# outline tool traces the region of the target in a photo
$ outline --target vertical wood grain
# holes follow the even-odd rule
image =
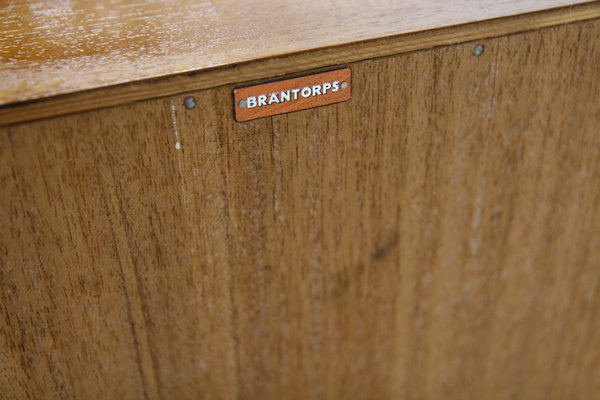
[[[593,21],[484,41],[484,55],[473,57],[471,43],[352,64],[353,98],[346,103],[243,123],[233,121],[230,86],[196,92],[197,108],[184,110],[181,96],[0,129],[0,271],[1,287],[0,398],[241,398],[590,399],[600,394],[600,209],[600,132],[599,21]]]

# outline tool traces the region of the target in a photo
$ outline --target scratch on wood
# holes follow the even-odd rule
[[[173,131],[173,132],[175,139],[175,148],[176,150],[180,150],[181,146],[179,139],[179,134],[177,125],[176,108],[175,104],[171,100],[171,120]]]

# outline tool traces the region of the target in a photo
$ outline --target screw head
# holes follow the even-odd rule
[[[344,90],[348,88],[348,83],[344,81],[344,82],[341,83],[341,89]]]
[[[196,107],[196,101],[194,97],[193,96],[189,96],[185,98],[183,103],[185,108],[188,109],[192,109]]]
[[[475,57],[477,57],[481,56],[484,52],[485,48],[483,44],[478,44],[473,48],[472,53]]]
[[[247,102],[244,98],[244,100],[240,100],[239,103],[239,108],[243,109],[247,107]]]

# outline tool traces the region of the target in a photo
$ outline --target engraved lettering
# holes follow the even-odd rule
[[[268,104],[270,105],[274,103],[278,103],[280,102],[278,98],[276,93],[271,93]]]
[[[337,92],[339,89],[339,81],[334,81],[332,84],[332,92]]]
[[[279,92],[275,92],[268,95],[251,96],[246,99],[246,108],[252,108],[265,106],[298,100],[299,94],[304,98],[325,95],[329,92],[336,92],[340,90],[340,85],[339,81],[335,81],[331,82],[327,82],[311,86],[307,86],[300,89],[296,88]]]
[[[350,87],[351,79],[350,70],[349,68],[326,72],[276,82],[272,82],[234,90],[234,97],[235,119],[240,122],[263,117],[330,104],[342,102],[350,99],[351,93]]]
[[[316,96],[325,95],[329,92],[336,92],[340,90],[340,84],[338,80],[333,82],[328,82],[311,86],[304,87],[301,89],[296,88],[279,92],[275,92],[268,95],[251,96],[246,99],[246,108],[252,108],[265,106],[298,100],[300,94],[303,98],[307,98]]]

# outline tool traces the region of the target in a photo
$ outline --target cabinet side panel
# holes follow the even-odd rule
[[[183,108],[184,95],[0,129],[0,280],[1,340],[0,392],[10,398],[37,397],[370,399],[374,398],[473,399],[590,399],[600,393],[600,82],[600,21],[596,20],[482,41],[484,52],[475,57],[472,43],[354,63],[352,67],[352,99],[344,103],[241,123],[233,119],[232,85],[194,93],[196,108]]]

